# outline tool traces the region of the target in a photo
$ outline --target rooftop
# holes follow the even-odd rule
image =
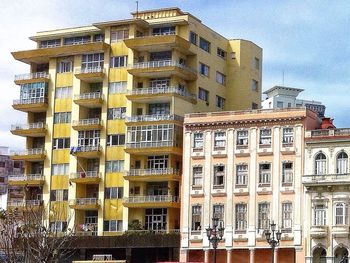
[[[267,96],[270,97],[276,94],[283,94],[287,93],[289,94],[291,93],[296,96],[301,92],[305,90],[303,89],[295,88],[291,87],[281,86],[275,86],[263,92],[263,94],[269,95]]]

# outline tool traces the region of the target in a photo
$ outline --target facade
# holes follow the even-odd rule
[[[259,108],[261,99],[261,79],[262,49],[252,42],[244,40],[229,40],[207,27],[197,18],[176,8],[134,12],[131,19],[97,23],[89,26],[40,32],[32,38],[37,44],[37,49],[12,52],[15,59],[30,65],[30,73],[15,76],[15,83],[21,87],[20,98],[13,103],[13,108],[28,113],[28,123],[12,126],[12,134],[27,137],[27,149],[12,156],[13,160],[25,160],[25,172],[22,178],[14,178],[13,184],[25,186],[25,199],[13,202],[10,197],[9,204],[16,207],[30,206],[34,207],[49,206],[51,210],[68,211],[59,219],[50,219],[53,226],[62,229],[68,226],[75,228],[77,234],[102,237],[115,236],[126,230],[150,230],[164,232],[178,232],[180,225],[180,184],[182,168],[183,117],[185,113]],[[94,242],[97,247],[100,239],[94,238]],[[119,257],[128,257],[129,252]]]
[[[350,139],[350,129],[324,129],[322,130],[307,131],[305,137],[305,161],[306,165],[303,180],[303,184],[306,190],[305,203],[306,205],[305,228],[310,230],[306,232],[306,258],[305,262],[316,263],[320,262],[331,263],[347,262],[347,258],[349,254],[349,188],[350,184],[349,169]]]
[[[271,250],[263,234],[273,219],[282,232],[282,240],[274,255],[275,262],[304,262],[305,245],[303,234],[306,229],[303,225],[303,187],[301,182],[304,169],[304,132],[318,128],[320,121],[316,113],[305,108],[280,109],[189,114],[185,118],[181,216],[181,235],[180,262],[195,261],[211,262],[212,250],[206,235],[206,228],[212,225],[211,218],[215,216],[221,220],[225,230],[223,241],[218,246],[218,262],[262,263],[271,261]]]
[[[266,95],[266,99],[262,101],[262,109],[280,108],[303,107],[305,107],[317,112],[320,118],[324,117],[326,107],[322,103],[317,101],[313,101],[298,99],[297,98],[300,92],[305,91],[302,89],[294,88],[282,86],[275,86],[262,93]]]

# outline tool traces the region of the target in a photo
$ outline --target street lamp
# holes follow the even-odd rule
[[[275,249],[279,244],[281,237],[281,232],[276,230],[276,225],[272,220],[272,223],[270,225],[271,232],[269,229],[265,231],[265,236],[266,240],[269,244],[271,246],[272,252],[272,263],[274,263],[274,251]]]
[[[216,250],[218,246],[219,241],[222,240],[224,234],[224,230],[223,223],[221,220],[219,223],[219,217],[218,219],[215,215],[212,219],[213,223],[213,227],[211,229],[210,225],[206,230],[207,236],[210,243],[211,243],[214,250],[214,257],[213,262],[216,263]]]

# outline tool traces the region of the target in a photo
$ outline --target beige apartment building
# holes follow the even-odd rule
[[[302,176],[304,172],[304,132],[319,127],[320,122],[316,112],[302,108],[203,113],[189,114],[185,116],[184,127],[184,144],[181,213],[181,239],[180,262],[212,262],[212,250],[206,234],[206,228],[212,225],[211,220],[213,216],[220,218],[225,229],[224,237],[218,247],[217,262],[261,263],[270,262],[272,255],[277,263],[304,262],[305,248],[304,231],[308,231],[303,224],[303,193]],[[282,234],[280,245],[273,255],[263,233],[274,220]]]

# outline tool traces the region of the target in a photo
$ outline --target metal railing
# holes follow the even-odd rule
[[[43,204],[43,201],[41,200],[11,200],[9,201],[8,202],[8,206],[15,207],[34,206],[39,206]]]
[[[33,73],[30,73],[15,75],[15,81],[22,80],[28,80],[33,79],[44,78],[49,79],[50,76],[49,73],[45,72],[37,72]]]
[[[70,175],[70,179],[74,179],[89,178],[100,178],[101,173],[97,171],[84,171],[86,172],[81,171],[83,172],[79,172],[71,173]]]
[[[304,183],[308,183],[327,182],[331,183],[333,182],[346,181],[350,181],[350,173],[347,173],[343,174],[328,174],[316,175],[318,174],[310,175],[304,175],[302,178],[302,182]]]
[[[126,203],[136,203],[159,202],[170,202],[177,203],[179,202],[179,198],[178,196],[168,195],[149,195],[147,196],[132,196],[124,198],[123,201]]]
[[[28,104],[47,103],[47,98],[45,97],[42,97],[38,98],[22,99],[17,100],[13,100],[13,104],[15,105]]]
[[[175,174],[176,175],[180,175],[180,171],[179,169],[169,168],[160,168],[158,169],[132,169],[128,171],[126,171],[126,175],[129,176],[140,176],[157,175],[171,175]]]
[[[99,255],[93,255],[92,260],[95,261],[109,261],[113,260],[113,258],[111,254],[103,254]]]
[[[189,93],[185,90],[175,86],[167,86],[163,87],[156,87],[144,88],[140,88],[134,89],[130,91],[129,92],[130,95],[144,95],[163,94],[172,93],[186,97],[188,97],[192,99],[196,99],[196,95],[191,93]]]
[[[158,36],[171,35],[175,35],[176,33],[176,31],[170,31],[168,32],[154,33],[153,32],[151,36]]]
[[[88,68],[83,68],[77,69],[75,70],[75,74],[80,74],[97,73],[104,73],[104,68],[102,67],[86,67]]]
[[[9,175],[8,180],[11,181],[30,181],[28,180],[39,181],[44,180],[44,176],[41,174],[22,174],[18,175]]]
[[[177,142],[171,141],[162,141],[158,142],[138,142],[128,143],[126,144],[126,148],[149,148],[166,147],[180,147]]]
[[[94,125],[101,125],[101,122],[99,118],[89,118],[91,119],[86,119],[74,120],[72,123],[73,126],[78,126],[83,125],[81,126]]]
[[[151,68],[170,67],[178,67],[185,70],[189,71],[195,74],[197,74],[197,71],[194,69],[187,66],[176,61],[170,60],[158,60],[160,61],[155,61],[141,62],[135,63],[131,65],[129,65],[129,69],[144,69]]]
[[[152,233],[158,234],[175,233],[180,233],[180,229],[168,229],[170,230],[162,229],[147,229],[145,230],[128,230],[125,232],[132,233],[144,233],[146,234],[151,232]]]
[[[74,97],[75,100],[79,100],[94,99],[100,99],[102,97],[100,92],[93,92],[91,93],[86,93],[80,94],[76,94]]]
[[[41,148],[35,148],[31,149],[28,149],[21,151],[14,152],[10,155],[39,155],[46,154],[46,153],[45,149]]]
[[[179,121],[183,122],[184,118],[183,117],[178,115],[164,114],[155,114],[153,115],[138,115],[126,117],[125,121],[128,122],[135,122],[152,121]]]
[[[100,151],[100,145],[95,145],[97,146],[81,146],[71,147],[71,151],[73,151],[75,153],[83,152],[87,152]]]
[[[70,200],[70,205],[100,205],[100,200],[97,198],[78,198]]]
[[[42,122],[36,122],[38,123],[21,124],[17,124],[11,125],[11,130],[24,130],[37,129],[41,129],[46,128],[46,124]]]

